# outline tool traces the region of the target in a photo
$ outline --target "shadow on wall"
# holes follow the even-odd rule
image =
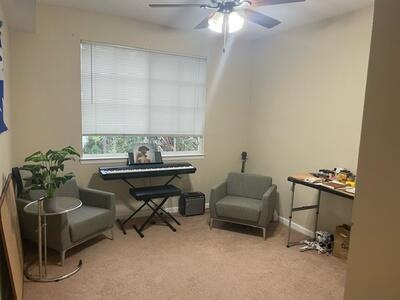
[[[275,211],[276,212],[278,217],[281,216],[281,207],[280,194],[278,190],[277,189],[276,196]]]
[[[319,230],[325,230],[334,233],[336,230],[336,226],[344,224],[352,225],[352,216],[353,200],[326,193],[322,193],[321,198],[320,212],[319,221]]]
[[[116,203],[117,217],[129,215],[130,211],[129,209],[137,209],[140,205],[141,202],[135,201],[129,193],[130,186],[125,182],[121,180],[104,180],[98,173],[94,173],[91,177],[88,186],[90,188],[101,190],[114,193],[116,197]],[[172,177],[154,177],[152,178],[148,178],[132,179],[128,180],[134,187],[140,187],[160,185],[164,185]],[[178,187],[184,192],[188,192],[192,191],[193,186],[189,175],[182,175],[180,179],[176,178],[170,183]],[[177,207],[177,199],[175,198],[168,201],[166,207]]]
[[[98,173],[94,173],[91,177],[88,186],[90,188],[102,190],[110,192],[115,193],[117,198],[121,198],[125,195],[129,195],[129,185],[125,182],[119,179],[115,180],[106,180],[102,179]],[[128,180],[133,186],[137,187],[141,187],[159,185],[163,185],[168,182],[171,177],[155,177],[151,178],[130,179]],[[173,180],[170,184],[177,186],[185,192],[190,192],[192,189],[192,183],[189,175],[180,175],[181,179],[177,178]]]
[[[8,174],[2,174],[2,179],[0,187],[0,194],[6,182]]]

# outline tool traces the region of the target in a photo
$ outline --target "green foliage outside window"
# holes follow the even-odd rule
[[[199,152],[201,145],[201,137],[185,136],[176,137],[160,136],[87,136],[82,136],[83,146],[83,153],[87,155],[116,154],[123,154],[132,151],[136,144],[145,143],[154,145],[158,151],[171,153],[176,152]]]

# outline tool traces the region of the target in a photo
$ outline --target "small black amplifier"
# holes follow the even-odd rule
[[[204,214],[205,210],[205,196],[203,193],[199,192],[192,192],[188,193],[182,193],[180,198],[179,201],[179,210],[180,214],[184,216],[188,216],[199,215]]]

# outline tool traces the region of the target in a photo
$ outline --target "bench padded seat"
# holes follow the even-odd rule
[[[135,199],[140,201],[145,200],[161,198],[177,196],[181,196],[181,190],[173,185],[164,185],[160,186],[143,187],[139,188],[132,188],[130,189],[130,193]]]

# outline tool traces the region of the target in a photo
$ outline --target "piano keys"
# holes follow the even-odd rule
[[[99,168],[99,172],[102,178],[106,180],[120,179],[139,178],[148,177],[171,176],[183,174],[190,174],[196,172],[196,168],[189,163],[185,162],[180,162],[176,163],[168,163],[146,164],[129,165],[116,167],[103,167]]]

